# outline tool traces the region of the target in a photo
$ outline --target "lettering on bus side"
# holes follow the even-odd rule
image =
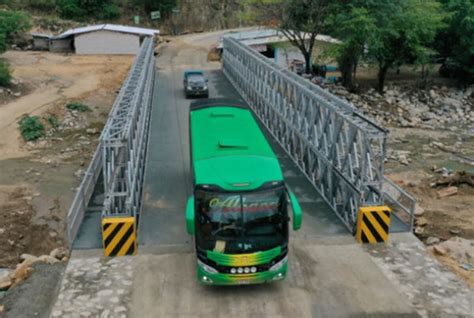
[[[214,198],[209,201],[209,207],[212,209],[219,209],[223,212],[236,212],[241,210],[240,202],[240,198],[239,194],[234,196],[230,196],[221,201],[219,198]],[[277,202],[262,202],[246,203],[244,197],[242,205],[243,212],[261,212],[266,211],[270,209],[274,209],[278,208]]]

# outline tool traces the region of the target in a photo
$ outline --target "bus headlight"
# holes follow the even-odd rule
[[[253,273],[257,272],[257,268],[255,267],[251,267],[250,269],[251,273]]]
[[[236,268],[231,268],[230,272],[232,273],[230,274],[236,274],[237,271]]]
[[[187,87],[188,90],[192,90],[192,87],[190,86]]]
[[[273,266],[269,268],[269,271],[278,271],[283,266],[287,263],[287,256],[284,257],[284,258],[277,263],[273,265]]]
[[[250,272],[250,268],[249,267],[245,267],[244,270],[245,273],[249,273]]]
[[[205,271],[212,274],[218,273],[218,271],[210,266],[204,263],[198,259],[197,261],[200,267],[201,266],[204,270]]]
[[[241,267],[240,266],[237,270],[238,273],[241,274],[243,273],[243,268]]]

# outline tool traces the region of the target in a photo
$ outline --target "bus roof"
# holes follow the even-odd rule
[[[280,167],[277,159],[251,112],[242,102],[216,99],[192,103],[190,111],[190,129],[192,157],[196,184],[210,184],[217,185],[227,190],[247,190],[257,188],[266,182],[283,180]]]

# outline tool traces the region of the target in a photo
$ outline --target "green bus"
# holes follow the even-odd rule
[[[286,277],[287,268],[289,213],[292,209],[293,230],[299,230],[302,220],[302,212],[294,194],[286,187],[278,161],[249,108],[241,100],[219,99],[208,99],[191,103],[190,107],[189,124],[191,162],[194,180],[193,185],[193,194],[188,200],[186,210],[186,224],[188,233],[194,236],[197,259],[197,273],[198,281],[207,285],[222,285],[255,284],[280,280]]]

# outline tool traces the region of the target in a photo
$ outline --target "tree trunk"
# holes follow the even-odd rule
[[[307,74],[311,74],[311,66],[312,68],[311,61],[311,53],[309,52],[304,52],[303,54],[305,61],[305,73]]]
[[[383,91],[384,87],[386,74],[388,70],[388,66],[386,65],[382,65],[384,66],[379,66],[378,79],[378,85],[377,89],[379,93],[383,95]]]

